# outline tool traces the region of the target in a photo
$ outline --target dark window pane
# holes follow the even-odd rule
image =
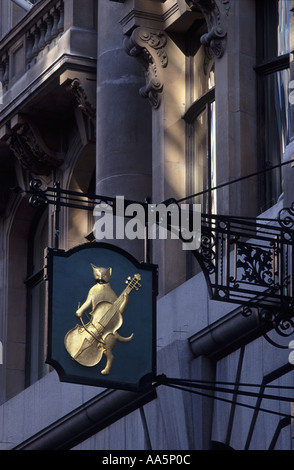
[[[266,0],[264,3],[264,20],[261,24],[263,25],[264,40],[263,41],[263,55],[262,59],[267,60],[290,52],[289,41],[289,0]]]

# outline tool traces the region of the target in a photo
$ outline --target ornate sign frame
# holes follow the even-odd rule
[[[48,342],[46,363],[50,364],[57,372],[61,381],[110,388],[139,391],[150,388],[156,376],[156,307],[157,285],[157,265],[139,262],[127,252],[116,246],[106,243],[93,242],[77,246],[67,251],[51,248],[47,248],[48,314]]]

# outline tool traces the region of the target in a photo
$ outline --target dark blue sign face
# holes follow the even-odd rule
[[[156,333],[157,266],[138,262],[126,252],[112,245],[101,243],[86,243],[66,252],[61,250],[48,249],[47,259],[48,279],[48,349],[46,362],[52,365],[58,373],[61,381],[112,388],[132,390],[143,390],[149,387],[156,374],[156,351],[155,347]]]

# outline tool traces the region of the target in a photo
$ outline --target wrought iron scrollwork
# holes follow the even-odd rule
[[[242,269],[241,281],[247,281],[252,283],[266,286],[270,286],[273,282],[273,274],[272,269],[273,255],[272,250],[268,250],[253,246],[247,245],[245,242],[237,247],[237,262],[236,267]]]
[[[283,230],[282,236],[285,241],[293,242],[294,238],[293,239],[294,219],[294,201],[289,208],[284,208],[279,212],[278,221],[279,224]]]
[[[291,311],[289,312],[289,316],[285,315],[285,312],[281,311],[276,311],[268,309],[256,308],[262,330],[262,334],[265,339],[272,345],[278,348],[283,349],[288,349],[289,337],[294,334],[294,316],[291,315]],[[253,313],[253,309],[248,307],[244,307],[241,312],[244,317],[250,317]],[[283,338],[287,339],[286,343],[282,345]],[[294,311],[292,314],[294,315]]]
[[[46,195],[46,191],[41,190],[42,185],[42,181],[39,179],[35,178],[30,181],[30,188],[32,191],[32,193],[29,199],[29,202],[32,207],[36,208],[48,203],[48,201]]]
[[[266,328],[272,331],[277,334],[281,338],[279,342],[273,338],[273,334],[265,331],[263,333],[264,338],[272,345],[281,349],[288,349],[288,342],[284,345],[282,342],[282,338],[288,338],[293,335],[294,331],[294,318],[285,318],[283,312],[277,312],[269,311],[261,309],[259,313],[261,321]]]
[[[294,268],[294,255],[293,251],[294,231],[294,204],[288,209],[284,209],[280,212],[278,220],[261,220],[202,214],[202,242],[199,250],[193,252],[200,264],[207,280],[211,298],[245,306],[283,312],[287,314],[293,310]]]
[[[202,261],[209,275],[215,272],[216,266],[216,256],[215,249],[216,245],[215,242],[215,238],[212,233],[210,236],[207,234],[202,234],[201,237],[201,244],[199,249],[199,253],[202,258]]]

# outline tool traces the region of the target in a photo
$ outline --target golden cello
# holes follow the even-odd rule
[[[102,358],[105,353],[107,361],[105,369],[101,373],[105,375],[109,373],[111,368],[114,357],[112,351],[117,341],[124,342],[128,342],[133,338],[133,334],[126,338],[119,335],[117,331],[123,324],[123,314],[127,307],[129,294],[133,289],[138,290],[141,286],[140,282],[141,278],[140,274],[135,274],[133,278],[130,277],[126,280],[127,286],[121,294],[113,303],[106,301],[100,301],[90,314],[90,320],[85,324],[81,315],[80,319],[82,325],[78,325],[67,333],[65,337],[64,342],[66,349],[72,358],[83,366],[94,366],[98,364]]]

